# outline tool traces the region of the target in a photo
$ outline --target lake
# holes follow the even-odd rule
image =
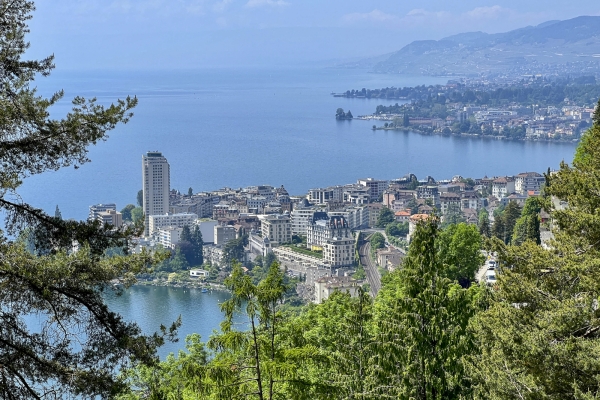
[[[373,74],[355,70],[315,69],[211,69],[191,71],[133,72],[98,71],[94,72],[57,71],[51,77],[38,81],[39,93],[47,95],[54,90],[64,89],[67,100],[79,95],[97,98],[102,105],[129,95],[137,95],[139,103],[132,121],[110,133],[110,139],[90,149],[91,162],[78,169],[69,168],[28,178],[20,190],[23,200],[52,213],[58,204],[64,218],[85,219],[91,204],[115,202],[120,210],[128,203],[135,203],[137,191],[141,188],[141,156],[149,150],[162,151],[171,165],[171,187],[186,192],[190,186],[196,191],[261,184],[283,185],[294,195],[305,194],[309,188],[349,183],[367,177],[390,179],[413,173],[421,178],[430,175],[438,179],[450,178],[454,175],[478,177],[544,170],[558,167],[561,160],[571,161],[575,148],[575,144],[519,142],[422,135],[411,132],[371,131],[372,121],[336,121],[334,115],[338,107],[351,110],[354,115],[371,114],[380,103],[388,105],[396,101],[334,98],[329,93],[353,89],[445,83],[447,79]],[[149,334],[172,322],[182,314],[181,341],[187,334],[198,332],[205,341],[223,318],[217,305],[229,296],[221,292],[204,293],[191,289],[152,287],[133,287],[120,297],[107,300],[112,309],[135,321]],[[54,108],[53,116],[65,115],[70,103],[65,99]],[[182,342],[166,345],[161,351],[161,357],[184,346]]]
[[[184,349],[186,335],[197,333],[201,335],[202,341],[207,342],[214,329],[219,329],[220,322],[225,318],[218,305],[230,297],[229,293],[220,291],[210,291],[204,294],[198,289],[145,286],[133,286],[125,291],[121,296],[108,295],[106,301],[111,310],[120,313],[128,321],[135,321],[146,335],[158,332],[161,324],[168,327],[181,315],[182,319],[182,324],[178,331],[179,342],[173,343],[167,343],[158,351],[162,359],[172,352],[176,354],[179,349]],[[243,320],[240,315],[236,320],[243,329]]]
[[[518,142],[439,136],[425,136],[410,132],[371,130],[372,121],[335,121],[334,114],[338,107],[351,110],[354,115],[371,114],[378,104],[392,104],[387,100],[334,98],[329,93],[352,89],[444,83],[447,79],[374,74],[353,70],[297,68],[272,70],[258,69],[213,69],[190,71],[148,72],[58,72],[38,82],[39,93],[49,94],[51,90],[64,89],[66,100],[76,96],[95,97],[104,104],[129,95],[137,95],[139,104],[131,121],[111,132],[109,140],[90,149],[91,162],[78,169],[69,168],[28,178],[19,192],[25,200],[52,213],[58,204],[64,218],[85,219],[91,204],[115,202],[119,209],[136,200],[136,193],[141,187],[141,156],[148,150],[162,151],[171,165],[171,187],[184,191],[191,187],[196,191],[261,184],[283,185],[294,195],[305,194],[309,188],[354,182],[359,178],[370,177],[389,179],[413,173],[420,177],[430,175],[440,180],[457,174],[468,177],[514,174],[526,171],[544,172],[548,167],[556,168],[562,160],[571,161],[575,144]],[[53,115],[64,115],[70,102],[65,100],[56,106]]]

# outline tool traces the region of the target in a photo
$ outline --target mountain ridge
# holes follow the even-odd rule
[[[600,16],[580,16],[569,20],[557,21],[548,21],[535,26],[528,26],[502,33],[489,34],[484,32],[467,32],[449,36],[438,40],[415,40],[392,54],[386,59],[372,65],[375,72],[421,74],[430,75],[472,75],[514,73],[559,73],[570,74],[577,73],[600,74]]]

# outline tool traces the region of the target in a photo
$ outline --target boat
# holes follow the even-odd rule
[[[209,292],[207,291],[209,290],[205,287],[203,287],[201,291],[203,293]]]

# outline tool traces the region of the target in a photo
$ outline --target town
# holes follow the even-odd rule
[[[283,186],[258,185],[235,189],[228,187],[209,192],[193,193],[192,187],[185,193],[170,188],[170,165],[161,152],[149,152],[142,157],[143,183],[138,211],[131,204],[119,212],[115,203],[90,205],[89,218],[117,228],[145,215],[145,234],[137,240],[134,252],[164,248],[174,252],[191,230],[201,233],[203,265],[188,265],[190,278],[208,278],[211,274],[224,275],[233,259],[251,266],[256,259],[276,258],[289,275],[298,278],[303,300],[319,303],[335,290],[342,289],[355,293],[358,287],[367,283],[372,295],[376,294],[381,285],[380,276],[400,267],[417,222],[434,213],[441,217],[442,224],[462,222],[490,230],[495,216],[511,202],[522,208],[528,198],[539,196],[546,178],[538,172],[525,172],[512,176],[469,178],[458,176],[439,181],[430,176],[419,179],[413,174],[390,180],[365,178],[349,184],[310,189],[306,195],[291,196]],[[381,240],[373,240],[375,235],[380,235]]]
[[[521,76],[519,81],[509,83],[492,80],[450,80],[446,85],[424,86],[409,88],[387,88],[371,90],[361,89],[333,95],[337,97],[362,98],[398,99],[406,102],[387,106],[379,105],[373,114],[358,116],[354,119],[384,121],[382,126],[373,125],[373,129],[410,129],[425,133],[456,134],[519,140],[553,140],[576,141],[584,131],[590,127],[595,105],[594,99],[600,96],[600,87],[593,76],[574,79],[544,77],[540,76]],[[345,119],[338,116],[344,109],[337,109],[336,119]]]

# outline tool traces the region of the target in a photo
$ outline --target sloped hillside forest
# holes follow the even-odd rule
[[[289,283],[276,260],[260,280],[253,280],[237,262],[225,282],[232,296],[222,304],[223,319],[220,328],[209,337],[188,336],[180,351],[160,361],[155,350],[174,337],[180,321],[152,335],[143,335],[135,323],[126,322],[104,304],[104,292],[117,290],[110,283],[119,278],[127,288],[137,277],[164,261],[164,255],[153,253],[128,254],[132,239],[144,229],[140,225],[114,230],[95,222],[64,221],[30,205],[17,194],[22,181],[32,175],[86,163],[89,147],[107,138],[107,132],[128,121],[138,100],[131,97],[106,107],[79,97],[73,99],[73,110],[62,119],[51,119],[47,109],[62,98],[62,91],[45,100],[33,88],[34,77],[49,74],[54,66],[52,56],[39,61],[21,60],[29,45],[24,39],[34,3],[24,0],[0,1],[0,207],[6,219],[0,242],[0,399],[116,398],[123,400],[145,399],[278,400],[472,399],[583,400],[600,399],[600,104],[595,113],[593,126],[583,135],[573,160],[548,173],[541,196],[514,218],[514,235],[501,240],[486,223],[478,231],[463,224],[442,225],[435,215],[418,224],[401,267],[383,277],[382,289],[374,299],[365,291],[354,297],[338,292],[322,303],[290,308],[284,301]],[[499,263],[496,284],[476,284],[474,268],[483,263],[484,253],[495,253]],[[543,243],[539,240],[540,210],[548,212],[553,238]],[[244,316],[244,326],[233,323],[238,315]]]

